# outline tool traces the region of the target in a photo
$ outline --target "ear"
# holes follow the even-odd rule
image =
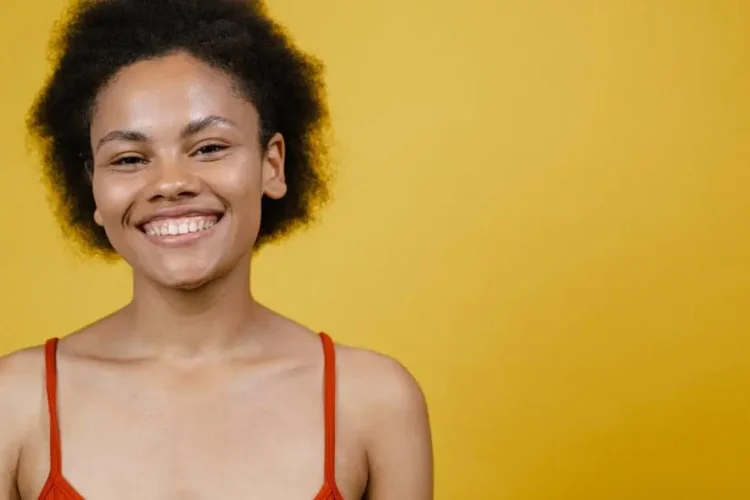
[[[103,220],[100,213],[98,209],[97,208],[94,212],[94,220],[97,225],[102,226],[103,226]]]
[[[89,185],[93,183],[93,169],[92,160],[89,159],[84,162],[84,167],[86,179],[89,181]],[[103,226],[103,220],[100,213],[98,209],[95,209],[93,216],[95,223],[100,226]]]
[[[280,199],[286,194],[287,190],[284,165],[285,163],[285,144],[282,134],[276,133],[269,141],[266,147],[266,152],[263,159],[262,172],[262,183],[263,193],[270,198],[275,199]]]
[[[93,169],[92,160],[87,160],[85,162],[84,160],[84,165],[85,175],[87,180],[91,185],[93,182]]]

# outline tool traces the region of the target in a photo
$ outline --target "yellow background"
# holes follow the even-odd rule
[[[684,499],[738,500],[750,498],[750,187],[750,3],[737,0],[652,1],[534,0],[272,0],[272,10],[304,46],[327,62],[340,175],[335,198],[319,226],[261,254],[254,269],[254,289],[261,299],[313,327],[329,331],[338,341],[378,349],[400,358],[422,382],[430,404],[435,437],[437,500]],[[126,302],[130,293],[127,267],[80,261],[63,243],[46,206],[37,167],[24,148],[23,116],[45,74],[45,43],[63,0],[3,0],[0,18],[0,140],[2,144],[0,353],[70,331]]]

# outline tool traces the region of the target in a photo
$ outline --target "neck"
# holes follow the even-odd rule
[[[163,287],[139,275],[134,276],[133,299],[126,309],[130,324],[129,341],[156,356],[192,357],[224,352],[239,344],[258,322],[263,308],[253,299],[250,289],[249,262],[247,266],[239,266],[227,275],[192,290],[186,290]]]

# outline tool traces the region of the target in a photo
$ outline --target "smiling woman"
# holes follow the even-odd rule
[[[375,353],[341,346],[258,303],[250,292],[250,264],[255,248],[308,222],[326,197],[326,112],[320,64],[297,49],[258,1],[105,0],[82,2],[72,10],[55,41],[56,68],[32,110],[28,124],[42,152],[61,223],[84,251],[124,259],[133,269],[133,298],[127,306],[69,336],[7,356],[0,363],[0,499],[154,498],[280,498],[424,500],[432,497],[432,454],[425,402],[417,383],[398,362]],[[46,389],[46,407],[39,404],[40,389]]]
[[[232,90],[234,84],[231,78],[183,51],[138,62],[121,69],[113,82],[101,90],[96,100],[90,128],[93,169],[91,177],[96,208],[92,216],[97,225],[105,229],[108,240],[121,256],[138,267],[143,276],[173,287],[194,288],[236,269],[238,260],[244,262],[241,272],[247,274],[250,254],[260,230],[262,200],[283,200],[288,190],[285,176],[286,138],[277,130],[262,144],[259,114],[251,100]]]

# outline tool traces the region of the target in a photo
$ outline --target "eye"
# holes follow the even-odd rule
[[[145,163],[146,161],[144,158],[137,156],[130,155],[132,156],[127,156],[121,157],[111,162],[112,165],[119,166],[136,166],[142,163]]]
[[[195,150],[194,155],[210,155],[214,154],[219,153],[227,149],[229,147],[219,144],[207,144]]]

